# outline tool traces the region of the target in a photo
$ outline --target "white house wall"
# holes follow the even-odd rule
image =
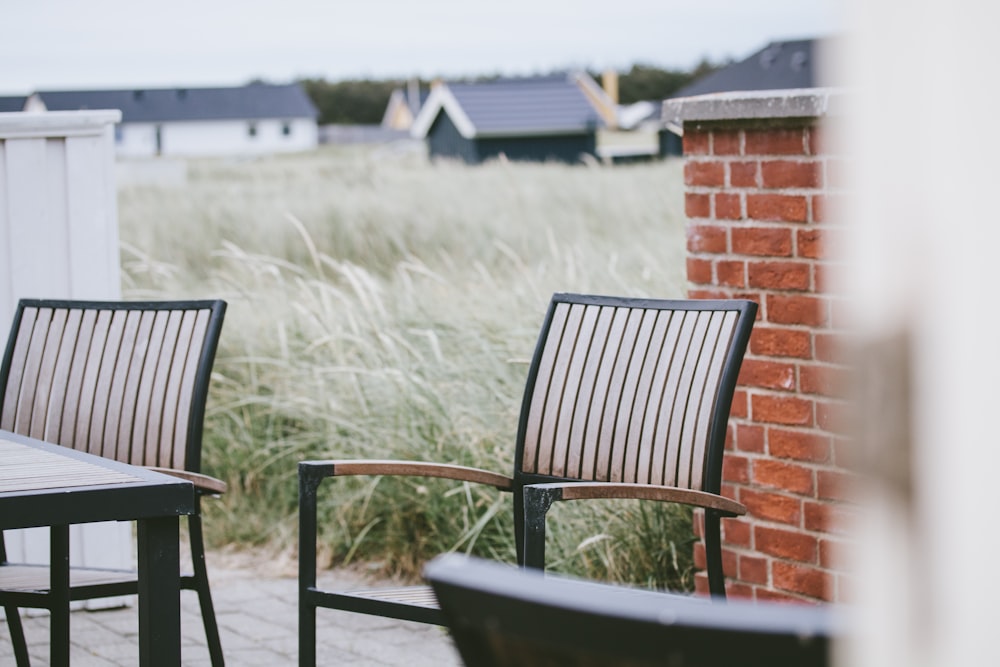
[[[161,124],[141,123],[123,123],[117,130],[117,153],[120,157],[179,156],[255,155],[314,150],[318,143],[318,129],[316,123],[309,119],[279,120],[271,119],[253,121],[243,120],[211,121],[165,122]],[[289,132],[285,134],[284,129],[287,124]],[[251,124],[256,132],[250,133]],[[159,129],[159,151],[157,138]]]

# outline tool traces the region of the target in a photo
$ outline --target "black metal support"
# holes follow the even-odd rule
[[[712,597],[726,599],[725,579],[722,562],[721,547],[721,519],[719,513],[707,509],[704,513],[704,536],[706,555],[706,568],[709,581],[709,589]]]
[[[317,509],[317,490],[322,479],[327,476],[330,466],[318,465],[305,462],[299,464],[299,650],[299,667],[316,667],[316,607],[311,597],[316,585]]]
[[[67,667],[70,663],[70,629],[69,606],[70,600],[69,581],[69,525],[55,525],[50,528],[50,594],[51,598],[50,661],[53,667]]]
[[[139,664],[143,667],[180,664],[180,633],[179,552],[178,544],[179,520],[177,516],[141,519],[137,525],[138,547],[138,589],[139,599],[138,612],[140,645]]]
[[[544,570],[545,564],[545,548],[546,516],[553,503],[562,499],[562,490],[558,488],[550,488],[544,485],[538,486],[527,485],[523,488],[524,506],[524,546],[523,563],[524,567]]]
[[[9,629],[17,667],[30,667],[29,657],[25,638],[18,608],[12,605],[8,605],[4,607],[5,618]],[[6,564],[7,558],[3,533],[4,532],[0,531],[0,565]]]
[[[6,620],[10,633],[17,667],[30,667],[29,658],[23,628],[17,607],[11,606],[4,607]]]
[[[224,658],[208,579],[207,566],[205,560],[205,550],[200,511],[200,495],[196,494],[195,501],[198,506],[196,514],[188,516],[191,553],[194,572],[193,585],[198,596],[212,667],[224,667]]]

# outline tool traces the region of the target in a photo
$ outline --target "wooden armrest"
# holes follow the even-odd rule
[[[227,484],[219,479],[206,475],[183,470],[167,468],[148,466],[147,469],[157,472],[186,480],[192,482],[198,491],[214,494],[220,494],[226,492],[227,488]]]
[[[362,475],[388,475],[436,477],[489,485],[501,490],[511,491],[513,482],[510,477],[481,469],[455,465],[413,461],[387,460],[331,460],[327,461],[305,462],[299,465],[315,465],[323,468],[327,476]]]
[[[675,502],[703,508],[717,510],[734,516],[745,515],[746,509],[742,504],[720,495],[694,490],[643,484],[596,482],[561,482],[531,485],[525,488],[551,489],[562,491],[556,500],[599,499],[640,499]]]

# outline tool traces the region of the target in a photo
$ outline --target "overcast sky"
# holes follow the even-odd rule
[[[636,62],[687,70],[703,59],[744,58],[772,40],[830,35],[842,27],[835,0],[371,0],[0,0],[0,94],[23,94],[45,89],[223,85],[239,85],[256,78],[282,84],[301,77],[354,78],[457,77],[484,74],[531,74],[572,67],[622,69]]]

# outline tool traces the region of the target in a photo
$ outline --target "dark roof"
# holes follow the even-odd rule
[[[829,84],[819,80],[817,61],[827,41],[822,39],[802,39],[772,42],[764,48],[743,60],[724,67],[701,78],[684,87],[671,96],[675,98],[720,92],[809,88]]]
[[[439,94],[439,101],[437,106],[433,92],[421,114],[430,106],[434,117],[442,109],[452,115],[458,111],[464,114],[474,136],[510,136],[544,134],[575,133],[593,130],[603,125],[601,116],[582,90],[573,74],[556,75],[522,78],[503,78],[485,81],[449,83],[443,86],[459,109],[449,109],[450,103]]]
[[[8,97],[0,96],[0,112],[18,112],[22,111],[27,98],[23,96]]]
[[[122,122],[147,122],[316,117],[318,112],[299,84],[278,85],[251,84],[243,87],[217,88],[185,88],[75,91],[41,91],[37,93],[48,110],[119,109],[122,113]]]

